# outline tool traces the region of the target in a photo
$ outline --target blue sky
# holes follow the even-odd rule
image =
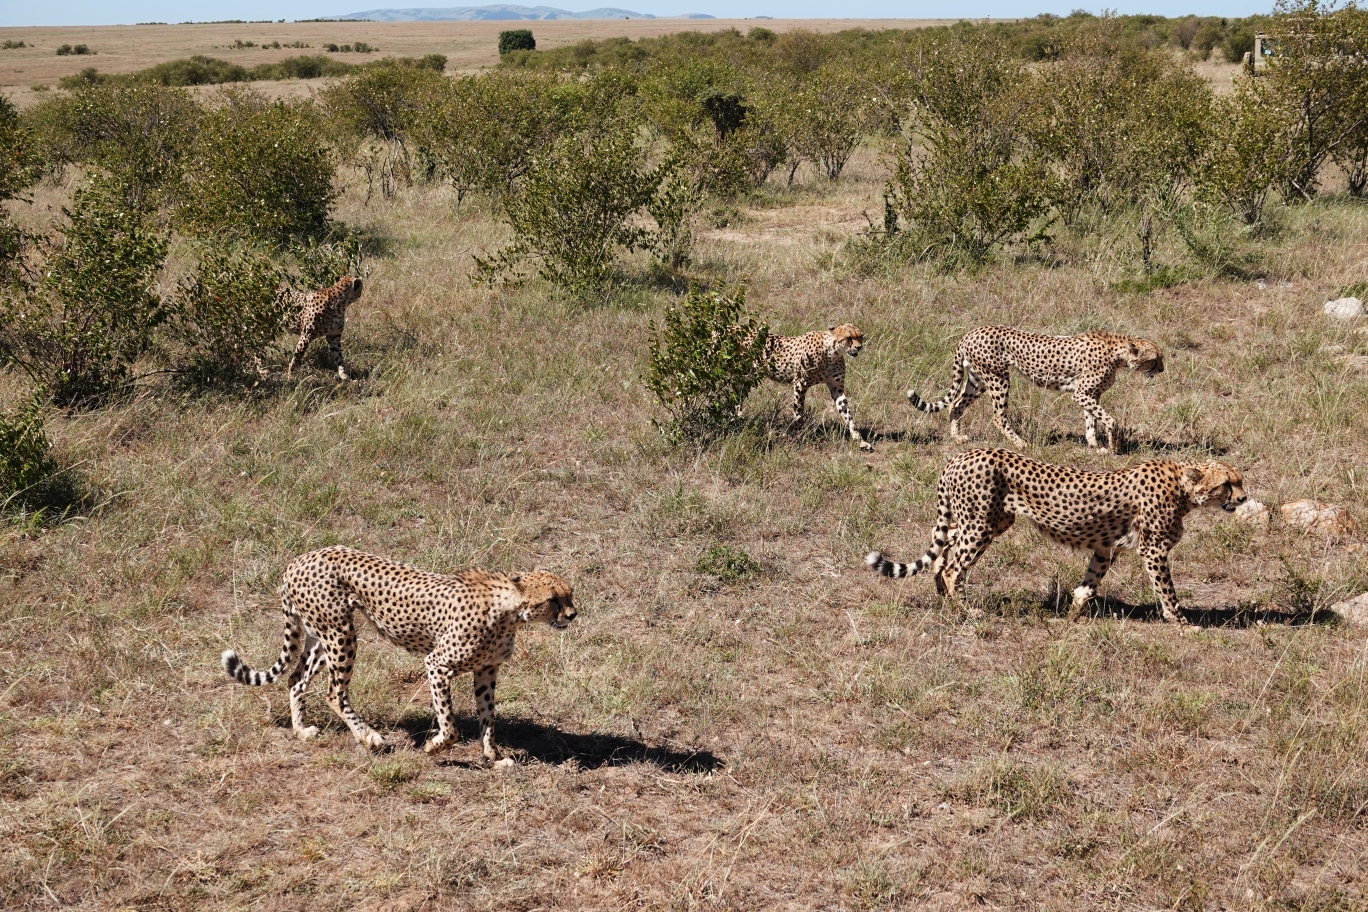
[[[45,3],[0,0],[0,26],[131,24],[146,21],[299,19],[338,14],[364,9],[481,5],[481,0],[423,0],[419,2],[377,2],[373,0],[295,0],[283,3],[264,0],[205,0],[191,4],[169,0],[53,0]],[[660,15],[695,12],[725,17],[773,16],[777,17],[916,18],[965,17],[1022,17],[1044,12],[1063,14],[1085,4],[1044,0],[962,0],[956,3],[914,3],[883,0],[741,0],[607,0],[603,2],[560,3],[554,0],[540,0],[545,5],[574,10],[611,6]],[[1157,0],[1129,3],[1112,1],[1121,13],[1152,13],[1171,16],[1188,14],[1235,16],[1269,12],[1271,0]],[[521,0],[524,6],[539,5],[539,0]]]

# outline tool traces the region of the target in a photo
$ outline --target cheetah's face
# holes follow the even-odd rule
[[[515,581],[523,595],[523,605],[519,612],[519,619],[525,622],[544,622],[559,630],[565,630],[576,616],[571,586],[565,581],[550,572],[539,571],[523,575]]]
[[[1190,501],[1196,505],[1218,506],[1227,512],[1232,512],[1247,500],[1241,473],[1229,465],[1214,461],[1182,466],[1182,485]]]
[[[1164,371],[1163,357],[1160,349],[1154,343],[1139,338],[1129,340],[1125,352],[1125,356],[1128,366],[1133,370],[1143,372],[1147,378],[1151,378],[1155,375]]]
[[[851,324],[842,324],[829,327],[829,331],[834,339],[834,344],[837,352],[845,354],[852,358],[857,357],[863,345],[862,334],[858,327]]]

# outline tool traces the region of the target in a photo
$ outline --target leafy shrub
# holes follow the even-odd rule
[[[0,43],[0,49],[16,49],[23,48],[27,46],[23,40],[17,40],[7,39]]]
[[[421,142],[460,194],[474,190],[502,198],[523,177],[536,155],[570,127],[576,89],[562,84],[554,76],[501,70],[478,76],[456,77],[424,100],[422,116],[417,127]]]
[[[319,139],[327,131],[313,102],[270,101],[250,90],[227,89],[220,96],[218,106],[203,115],[201,127],[189,151],[183,190],[177,210],[179,224],[202,236],[230,235],[254,239],[283,248],[294,238],[321,238],[328,230],[328,215],[337,193],[333,186],[335,167],[332,148]]]
[[[828,65],[800,79],[789,102],[789,132],[794,150],[799,156],[816,164],[823,175],[830,180],[837,180],[857,145],[866,120],[866,88],[850,67]]]
[[[24,241],[23,232],[9,221],[8,209],[3,206],[4,201],[16,198],[23,190],[37,179],[41,172],[41,161],[32,131],[20,118],[12,103],[0,95],[0,287],[6,285],[14,278]]]
[[[76,498],[73,484],[68,475],[53,457],[51,444],[46,434],[42,396],[34,395],[28,402],[10,411],[0,412],[0,513],[14,510],[43,511],[68,508]]]
[[[933,257],[948,262],[981,263],[999,243],[1022,238],[1032,225],[1049,211],[1058,194],[1046,154],[1030,140],[1031,116],[1021,89],[1025,83],[1020,66],[1006,58],[1001,49],[970,35],[928,44],[913,74],[913,99],[905,121],[906,134],[894,147],[894,175],[884,195],[890,214],[906,223],[894,247],[917,258]],[[898,228],[896,219],[886,218],[886,228]]]
[[[1316,194],[1322,168],[1332,153],[1368,121],[1368,12],[1351,6],[1326,12],[1313,0],[1305,0],[1269,22],[1267,32],[1279,51],[1275,60],[1259,78],[1245,77],[1245,93],[1278,116],[1286,126],[1282,139],[1288,144],[1282,190],[1286,198],[1308,200]]]
[[[1073,212],[1090,200],[1106,207],[1140,202],[1149,198],[1170,196],[1185,183],[1204,146],[1212,96],[1204,80],[1165,52],[1124,45],[1114,28],[1089,32],[1062,45],[1056,61],[1042,65],[1034,74],[1026,97],[1035,100],[1036,111],[1025,123],[1034,144],[1048,155],[1063,184],[1066,206]]]
[[[498,53],[503,55],[513,51],[535,51],[536,44],[532,31],[525,29],[500,31],[498,38]]]
[[[698,573],[715,577],[724,584],[733,584],[746,581],[754,577],[760,569],[755,560],[743,549],[730,547],[724,544],[716,544],[708,547],[699,556],[695,568]]]
[[[57,48],[56,55],[60,56],[75,55],[88,55],[92,53],[86,44],[78,44],[74,46],[70,44],[63,44]]]
[[[260,64],[252,68],[247,77],[251,80],[307,79],[346,75],[354,70],[352,65],[333,60],[323,55],[298,55],[285,58],[277,62]]]
[[[659,169],[648,170],[630,124],[616,124],[600,130],[579,131],[559,138],[531,163],[528,173],[505,201],[505,218],[514,235],[514,242],[487,259],[476,256],[478,274],[491,284],[501,278],[520,282],[524,268],[534,263],[536,274],[578,298],[599,296],[606,290],[618,252],[651,245],[652,233],[631,220],[654,200],[664,176]]]
[[[188,369],[201,379],[240,373],[251,359],[255,364],[265,350],[279,338],[291,314],[287,299],[279,291],[288,276],[267,249],[245,245],[200,244],[197,270],[179,282],[173,300],[174,315],[169,325],[172,336],[185,347],[181,355]]]
[[[245,67],[222,60],[201,55],[164,62],[141,71],[136,75],[137,81],[166,86],[188,86],[218,84],[249,80],[249,71]]]
[[[429,99],[439,97],[446,86],[439,70],[383,64],[367,68],[323,91],[322,98],[327,115],[340,129],[337,133],[350,139],[346,146],[367,174],[368,188],[378,174],[382,194],[387,197],[392,195],[399,181],[411,183],[409,147]]]
[[[196,131],[201,111],[185,90],[160,86],[114,84],[86,86],[65,97],[49,98],[30,111],[27,118],[49,156],[49,167],[58,168],[70,162],[91,165],[108,173],[130,206],[149,209],[163,201],[179,182],[184,153]]]
[[[645,382],[671,417],[660,428],[672,440],[706,441],[739,425],[741,409],[750,392],[763,378],[761,360],[768,331],[745,306],[745,289],[743,285],[729,295],[692,288],[682,303],[666,307],[660,331],[651,321],[648,370]]]
[[[111,81],[111,77],[100,73],[97,68],[92,66],[84,68],[75,74],[59,78],[58,83],[60,88],[74,91],[85,87],[104,84]]]
[[[167,235],[154,227],[146,213],[128,206],[109,181],[99,179],[76,193],[71,208],[62,210],[67,219],[62,245],[49,244],[42,280],[15,295],[0,298],[0,350],[62,405],[91,403],[108,395],[129,379],[133,363],[151,347],[154,332],[167,316],[167,309],[153,288],[167,250]]]
[[[1195,194],[1199,200],[1225,206],[1244,223],[1251,225],[1260,221],[1270,191],[1291,179],[1288,151],[1291,147],[1288,121],[1274,108],[1264,104],[1247,79],[1237,83],[1235,94],[1215,99],[1204,154],[1197,163],[1195,175]]]

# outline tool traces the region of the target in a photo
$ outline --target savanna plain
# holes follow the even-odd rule
[[[576,303],[540,282],[505,290],[472,283],[473,257],[502,245],[506,230],[487,204],[434,181],[370,195],[360,172],[343,167],[336,217],[374,240],[364,295],[351,309],[343,346],[360,379],[336,382],[317,348],[289,383],[278,368],[257,385],[205,391],[151,378],[130,397],[97,410],[56,413],[48,429],[63,460],[86,478],[93,505],[57,525],[0,524],[0,906],[39,909],[961,909],[1363,909],[1368,901],[1368,654],[1362,628],[1316,621],[1324,607],[1368,585],[1368,551],[1283,526],[1276,505],[1311,497],[1368,517],[1367,336],[1322,314],[1321,303],[1368,275],[1368,207],[1331,188],[1311,204],[1269,206],[1257,279],[1206,276],[1165,288],[1135,285],[1134,236],[1075,242],[1061,229],[1048,253],[1004,256],[972,270],[862,265],[847,242],[880,218],[888,162],[870,140],[834,183],[808,169],[698,213],[693,262],[718,290],[746,283],[746,302],[778,333],[857,323],[867,343],[846,377],[855,417],[876,450],[855,448],[822,389],[810,393],[806,426],[788,426],[787,390],[769,382],[750,396],[743,429],[706,447],[670,446],[652,421],[662,414],[643,382],[649,332],[679,290],[641,277],[596,304]],[[1195,512],[1171,562],[1194,632],[1163,622],[1140,561],[1123,555],[1085,616],[1070,618],[1067,597],[1088,562],[1020,524],[977,564],[963,600],[942,603],[927,579],[883,580],[861,563],[873,547],[907,560],[929,543],[938,470],[955,451],[942,418],[912,411],[904,392],[941,393],[958,337],[985,322],[1061,334],[1099,327],[1150,338],[1165,350],[1166,371],[1149,380],[1125,371],[1103,402],[1130,434],[1119,457],[1086,448],[1070,398],[1014,381],[1011,418],[1041,460],[1102,470],[1153,458],[1222,459],[1243,471],[1248,494],[1275,507],[1271,526],[1247,526],[1218,511]],[[292,738],[285,688],[243,689],[218,666],[225,647],[264,667],[280,648],[279,573],[296,554],[338,542],[436,570],[549,568],[573,582],[579,616],[568,632],[527,628],[499,681],[498,736],[520,765],[495,771],[482,762],[468,689],[458,688],[462,742],[435,762],[418,748],[434,723],[422,663],[363,630],[351,699],[392,749],[368,756],[314,694],[315,742]],[[28,226],[52,220],[81,178],[74,168],[10,208]],[[986,400],[965,421],[974,446],[1000,445]],[[7,374],[0,395],[10,405],[25,391]]]

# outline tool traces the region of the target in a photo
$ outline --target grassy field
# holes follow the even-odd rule
[[[298,55],[326,54],[324,44],[363,41],[377,48],[376,53],[336,53],[329,56],[344,63],[358,64],[388,56],[447,55],[449,70],[471,72],[498,64],[497,33],[508,28],[531,28],[542,50],[590,39],[651,37],[681,31],[716,31],[734,27],[744,32],[758,24],[777,32],[800,28],[821,32],[855,28],[915,28],[948,20],[853,20],[849,19],[755,20],[666,20],[577,20],[395,23],[350,22],[234,23],[120,26],[0,28],[0,40],[24,41],[25,48],[0,49],[0,90],[22,108],[42,100],[44,94],[31,86],[55,87],[58,80],[92,66],[105,73],[122,74],[190,55],[205,55],[249,67]],[[321,86],[324,80],[286,80],[257,85],[272,94],[300,97]],[[56,49],[63,44],[85,44],[94,54],[57,56]],[[264,48],[260,45],[278,42],[282,45],[302,43],[309,47]],[[235,47],[236,42],[252,42],[256,48]]]
[[[41,909],[827,909],[900,908],[1353,910],[1368,904],[1368,657],[1362,628],[1288,621],[1366,588],[1368,555],[1358,544],[1240,525],[1222,513],[1195,513],[1173,558],[1177,585],[1201,630],[1188,636],[1161,620],[1139,561],[1121,558],[1093,615],[1071,622],[1059,604],[1087,563],[1021,526],[985,554],[962,604],[941,604],[927,579],[889,582],[866,571],[860,557],[873,546],[910,559],[928,543],[935,478],[951,453],[943,417],[912,412],[903,391],[941,392],[957,337],[986,321],[1061,334],[1099,326],[1146,336],[1165,348],[1167,371],[1152,380],[1126,374],[1103,402],[1133,436],[1121,458],[1085,449],[1080,414],[1066,396],[1014,385],[1013,420],[1043,460],[1102,469],[1154,457],[1221,458],[1243,470],[1250,495],[1273,505],[1306,496],[1342,504],[1368,520],[1368,376],[1340,356],[1368,352],[1368,337],[1321,314],[1321,302],[1368,273],[1368,208],[1340,198],[1274,212],[1265,235],[1245,242],[1263,264],[1259,281],[1200,280],[1139,294],[1116,290],[1137,275],[1138,239],[1121,233],[1083,242],[1063,233],[1048,252],[965,274],[859,268],[844,243],[880,212],[884,165],[867,148],[834,186],[814,178],[701,214],[696,268],[719,286],[748,280],[750,305],[782,333],[857,322],[867,347],[847,378],[856,418],[877,446],[872,456],[852,447],[825,395],[810,396],[808,427],[790,433],[782,414],[788,391],[769,383],[752,397],[743,434],[703,453],[664,447],[643,381],[647,332],[672,292],[634,279],[606,306],[573,305],[540,286],[493,292],[470,284],[471,257],[504,240],[490,212],[435,185],[364,204],[353,173],[337,214],[383,246],[343,343],[362,380],[338,385],[320,364],[246,391],[204,392],[153,381],[120,406],[56,419],[51,432],[99,505],[52,529],[0,527],[0,907]],[[364,632],[353,701],[394,750],[368,757],[314,695],[318,742],[292,741],[284,688],[248,689],[228,681],[217,662],[224,647],[262,664],[279,650],[278,573],[298,552],[340,542],[433,568],[553,569],[574,583],[580,618],[566,634],[529,629],[500,681],[499,740],[523,761],[511,772],[483,767],[468,695],[457,750],[435,764],[413,746],[433,723],[421,662]],[[44,222],[73,188],[44,186],[19,220]],[[999,445],[984,401],[964,425],[978,445]],[[15,378],[0,377],[0,402],[23,394]],[[1166,234],[1158,258],[1182,259]]]

